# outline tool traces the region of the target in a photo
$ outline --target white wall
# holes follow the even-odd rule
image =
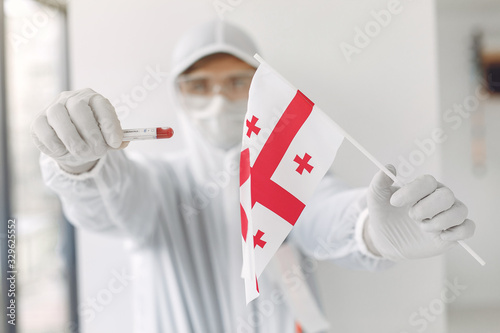
[[[334,118],[384,163],[400,164],[400,157],[406,158],[417,149],[413,140],[427,138],[431,130],[438,126],[437,80],[433,0],[412,1],[400,0],[401,13],[392,17],[392,21],[348,63],[339,48],[341,42],[353,43],[355,27],[364,28],[373,18],[369,11],[387,9],[387,1],[364,0],[360,1],[337,0],[307,1],[290,0],[286,1],[242,0],[233,10],[225,13],[225,18],[238,23],[254,35],[262,47],[262,56]],[[147,74],[147,66],[167,70],[173,44],[181,32],[198,22],[217,16],[211,1],[170,1],[148,0],[141,1],[90,0],[72,2],[70,7],[73,81],[73,88],[91,87],[119,104],[122,94],[130,94]],[[401,264],[391,270],[380,273],[353,272],[327,264],[321,264],[319,280],[326,311],[332,323],[332,332],[413,333],[418,328],[409,324],[410,315],[440,296],[443,270],[441,258]],[[111,270],[128,266],[128,260],[120,242],[100,236],[79,232],[79,239],[81,295],[82,301],[100,294],[112,276]],[[131,288],[126,288],[90,320],[84,324],[84,332],[131,331]],[[164,84],[148,94],[146,99],[122,118],[124,127],[152,126],[174,122]],[[333,168],[353,185],[360,186],[368,184],[376,168],[349,144],[344,144]],[[136,143],[130,148],[147,151],[177,149],[181,142]],[[440,176],[437,154],[432,154],[411,176],[427,171]],[[438,315],[429,325],[425,332],[445,332],[444,315]]]
[[[469,206],[471,218],[477,222],[476,236],[469,241],[470,245],[483,256],[487,263],[486,267],[482,267],[459,251],[452,252],[446,259],[448,276],[459,276],[468,287],[467,291],[452,305],[461,311],[465,308],[476,308],[497,307],[497,318],[500,311],[500,289],[498,285],[500,278],[500,267],[498,259],[500,244],[497,237],[500,233],[497,210],[500,192],[500,97],[484,100],[476,112],[485,112],[486,173],[482,177],[473,173],[471,154],[471,118],[463,118],[462,124],[453,128],[452,123],[442,122],[449,136],[443,147],[444,175],[445,182],[456,184],[455,191]],[[471,55],[472,34],[477,29],[483,29],[487,35],[500,36],[500,3],[493,1],[463,1],[461,7],[444,2],[439,8],[438,14],[440,81],[442,114],[456,104],[462,104],[468,96],[475,96],[474,90],[477,85],[471,78],[472,68]],[[480,6],[484,2],[486,6]]]

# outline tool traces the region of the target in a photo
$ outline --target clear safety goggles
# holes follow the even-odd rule
[[[184,95],[207,97],[211,97],[217,94],[221,94],[230,100],[238,100],[248,98],[249,89],[255,70],[246,70],[244,71],[234,72],[226,74],[217,75],[209,74],[188,74],[179,76],[176,81],[180,92]]]

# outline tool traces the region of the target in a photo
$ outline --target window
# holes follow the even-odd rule
[[[12,215],[16,222],[16,264],[17,268],[16,281],[16,326],[17,332],[26,333],[59,332],[74,332],[71,327],[68,287],[69,277],[67,266],[67,255],[72,252],[74,244],[63,236],[67,230],[57,197],[43,185],[38,161],[39,152],[32,142],[29,133],[29,127],[34,116],[50,103],[60,91],[64,90],[66,73],[65,64],[65,27],[64,12],[33,0],[4,0],[6,81],[8,132],[8,161],[10,168],[10,194]]]

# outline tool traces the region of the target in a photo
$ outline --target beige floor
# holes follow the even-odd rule
[[[448,314],[449,333],[500,333],[500,307],[494,308],[471,308],[449,309]]]

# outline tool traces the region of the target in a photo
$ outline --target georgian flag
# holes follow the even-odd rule
[[[329,169],[344,138],[342,129],[301,92],[295,88],[266,63],[262,61],[252,80],[249,95],[248,108],[245,121],[240,162],[240,200],[243,258],[242,276],[245,280],[246,298],[247,303],[259,296],[259,292],[257,279],[296,223],[307,202],[324,175]]]

